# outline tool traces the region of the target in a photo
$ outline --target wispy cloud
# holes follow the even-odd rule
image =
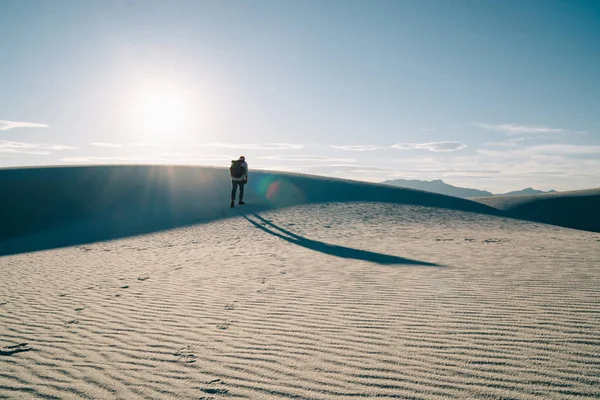
[[[135,143],[129,143],[130,146],[143,147],[156,147],[161,145],[158,143],[149,143],[137,142]]]
[[[44,128],[49,127],[48,125],[44,124],[25,122],[18,122],[14,121],[0,120],[0,131],[9,130],[9,129],[18,128]]]
[[[91,157],[83,156],[81,157],[68,157],[61,159],[62,162],[77,163],[111,163],[122,162],[126,163],[137,162],[146,162],[159,161],[153,158],[139,157]]]
[[[104,147],[119,148],[123,147],[123,145],[115,143],[103,142],[93,142],[89,145],[100,147]]]
[[[51,154],[51,153],[47,151],[33,150],[24,150],[10,149],[6,149],[0,148],[0,153],[18,154],[39,155],[47,155]]]
[[[238,158],[231,155],[209,155],[201,153],[172,152],[168,152],[164,153],[160,153],[159,156],[162,157],[180,159],[193,159],[197,160],[218,161],[229,161]]]
[[[517,144],[524,141],[531,140],[534,138],[532,137],[522,137],[518,138],[514,138],[507,141],[501,142],[492,142],[486,143],[486,145],[491,146],[497,146],[512,147],[517,146]]]
[[[331,148],[348,151],[358,151],[358,152],[379,150],[392,149],[408,150],[415,149],[424,149],[436,152],[447,152],[460,150],[467,147],[465,144],[459,142],[446,141],[442,142],[418,143],[402,143],[393,145],[388,147],[384,146],[370,145],[348,145],[330,146]]]
[[[550,134],[554,133],[561,134],[585,134],[589,132],[585,131],[578,131],[544,126],[532,125],[504,124],[494,125],[496,124],[475,123],[475,125],[485,130],[501,132],[511,135],[530,134]]]
[[[424,126],[423,127],[419,127],[418,130],[421,131],[429,132],[430,131],[435,131],[438,129],[434,127],[430,127]]]
[[[582,145],[560,144],[550,144],[548,145],[542,145],[510,150],[511,151],[499,151],[482,149],[478,149],[477,153],[482,155],[496,157],[519,157],[542,156],[560,156],[579,155],[600,154],[600,146],[596,145]]]
[[[356,160],[347,158],[334,158],[318,156],[304,156],[282,155],[274,155],[270,156],[257,157],[257,158],[268,160],[273,160],[296,161],[309,161],[330,162],[334,162],[351,163],[356,162]]]
[[[535,146],[514,151],[514,153],[524,155],[533,155],[537,154],[548,155],[566,155],[589,154],[600,154],[600,146],[596,145],[582,145],[560,144],[551,144],[547,145],[543,145]]]
[[[83,156],[73,157],[68,157],[61,159],[62,162],[75,163],[95,163],[99,164],[126,163],[153,163],[176,164],[197,164],[220,165],[226,165],[233,157],[229,155],[206,155],[191,153],[161,153],[161,154],[150,156],[134,156],[112,157]]]
[[[386,149],[386,147],[379,146],[373,145],[343,145],[337,146],[331,145],[330,147],[335,149],[349,151],[356,151],[360,152],[365,151],[371,151],[383,149]]]
[[[75,149],[75,147],[66,146],[62,145],[50,144],[32,143],[28,143],[9,141],[0,141],[0,153],[24,154],[41,155],[46,155],[51,154],[48,150],[64,150]]]
[[[236,144],[228,143],[215,142],[211,143],[208,143],[197,145],[201,147],[205,146],[210,147],[217,147],[237,149],[256,150],[297,150],[302,149],[306,146],[300,144],[282,143],[274,143],[252,144]]]
[[[447,141],[442,142],[418,143],[402,143],[391,146],[393,148],[402,150],[419,149],[425,149],[434,152],[450,152],[460,150],[466,148],[467,146],[466,144],[459,142]]]

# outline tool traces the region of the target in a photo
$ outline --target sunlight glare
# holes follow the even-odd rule
[[[162,86],[158,87],[148,87],[138,93],[134,101],[132,113],[133,122],[140,140],[157,141],[155,140],[166,141],[181,139],[187,134],[191,126],[190,100],[183,91],[171,86]]]

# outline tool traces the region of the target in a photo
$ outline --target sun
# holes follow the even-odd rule
[[[186,135],[190,128],[192,116],[190,110],[190,101],[184,90],[179,90],[175,87],[163,85],[165,86],[146,87],[138,91],[134,99],[131,116],[135,129],[136,136],[141,140],[160,141],[170,141],[181,139]]]

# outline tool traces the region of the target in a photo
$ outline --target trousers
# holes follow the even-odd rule
[[[239,200],[243,200],[245,183],[242,181],[232,181],[232,185],[231,200],[235,200],[238,187],[239,185]]]

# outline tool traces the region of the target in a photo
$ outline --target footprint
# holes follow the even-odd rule
[[[477,239],[471,238],[466,238],[464,240],[469,242],[473,242]]]
[[[63,297],[67,296],[67,294],[59,294],[58,297]]]
[[[233,304],[229,304],[225,305],[224,309],[227,310],[233,310],[235,309],[235,305]]]
[[[17,353],[24,352],[32,350],[32,348],[28,346],[28,343],[20,343],[20,344],[9,346],[3,347],[5,348],[0,349],[0,356],[9,356]]]
[[[150,278],[147,276],[145,277],[139,277],[136,279],[140,281],[144,281]]]
[[[223,395],[228,393],[228,389],[210,388],[200,388],[200,390],[206,393],[211,394],[221,394]]]
[[[174,353],[173,355],[177,358],[177,362],[189,363],[193,363],[196,361],[197,357],[194,353],[193,355],[194,346],[188,345]]]
[[[64,323],[67,325],[79,324],[79,321],[77,320],[71,320]]]
[[[226,330],[230,327],[230,323],[221,323],[223,324],[219,324],[218,323],[217,328],[221,330]]]
[[[82,311],[86,309],[86,307],[81,307],[79,308],[75,308],[74,311],[78,312]]]
[[[2,302],[1,301],[0,306],[6,305],[9,303],[7,302]]]
[[[506,239],[494,238],[484,239],[483,243],[498,243],[505,242],[509,241]]]
[[[267,286],[267,287],[263,289],[259,289],[255,292],[260,293],[265,293],[270,291],[274,289],[276,287],[272,286]]]
[[[123,286],[121,286],[121,289],[127,289],[130,287],[127,285]]]

